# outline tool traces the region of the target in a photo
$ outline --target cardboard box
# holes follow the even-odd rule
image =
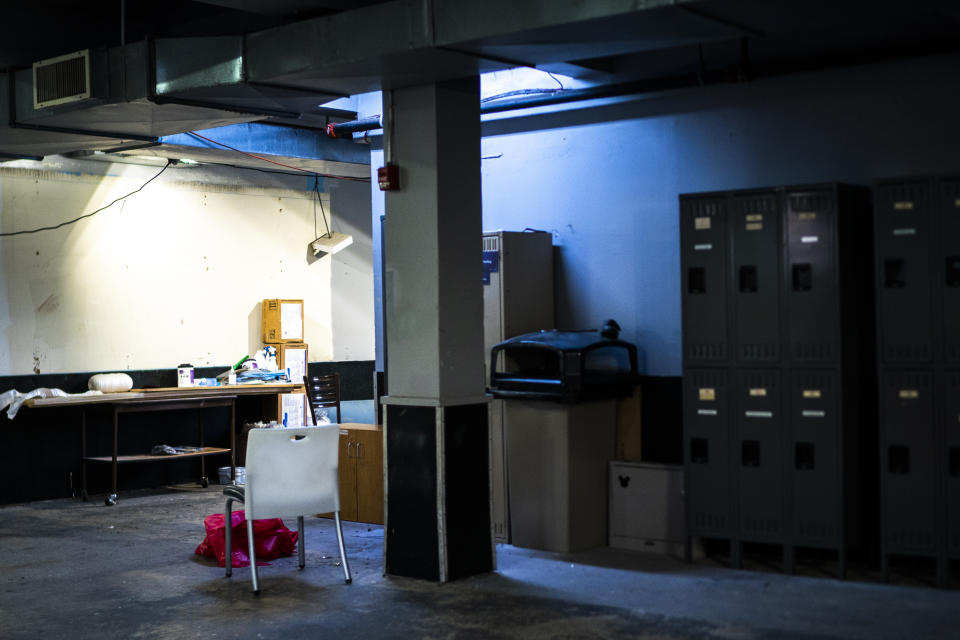
[[[616,427],[616,460],[620,461],[641,462],[642,428],[642,386],[638,385],[630,397],[622,398],[617,401]]]
[[[261,317],[262,339],[263,343],[302,343],[304,339],[304,322],[303,299],[264,299],[262,303]]]
[[[266,346],[271,346],[275,348],[277,352],[277,364],[280,369],[290,368],[290,382],[298,384],[303,384],[303,380],[307,373],[308,353],[308,345],[304,343],[265,343]]]

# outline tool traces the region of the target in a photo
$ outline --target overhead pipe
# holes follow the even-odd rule
[[[729,74],[722,72],[715,72],[708,74],[700,73],[647,80],[577,89],[552,90],[543,95],[526,95],[510,99],[491,101],[480,106],[480,114],[495,113],[567,103],[686,88],[729,81]],[[341,123],[332,123],[327,126],[327,135],[334,138],[345,137],[356,132],[363,132],[382,128],[382,118],[380,115]]]

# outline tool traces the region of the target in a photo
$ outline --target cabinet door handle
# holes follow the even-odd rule
[[[359,458],[361,457],[361,443],[357,442],[359,443],[356,443],[356,457]]]
[[[348,459],[352,456],[350,454],[351,446],[355,443],[350,442],[348,442],[347,447],[347,457]]]

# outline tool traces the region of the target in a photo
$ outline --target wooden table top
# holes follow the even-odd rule
[[[163,400],[186,400],[247,395],[262,395],[289,392],[303,389],[303,385],[296,383],[252,383],[248,384],[225,385],[205,387],[172,387],[141,389],[135,389],[125,392],[45,398],[33,398],[25,402],[25,406],[38,408],[47,407],[58,407],[106,403],[134,403],[140,401]]]

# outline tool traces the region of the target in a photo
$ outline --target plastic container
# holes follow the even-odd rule
[[[224,485],[230,484],[230,467],[228,466],[218,468],[219,484]],[[233,484],[241,485],[245,484],[245,467],[237,466],[235,469],[235,481]]]

